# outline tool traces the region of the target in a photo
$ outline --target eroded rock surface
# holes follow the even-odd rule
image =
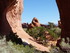
[[[6,18],[8,17],[6,17],[7,9],[8,7],[12,6],[10,3],[14,4],[13,5],[17,2],[14,0],[0,0],[0,33],[4,34],[8,34],[9,31],[11,31],[11,28]]]
[[[61,23],[61,27],[62,31],[61,34],[61,38],[64,38],[66,43],[67,41],[67,36],[70,40],[70,0],[56,0],[58,7],[60,15]],[[59,40],[58,42],[60,42]]]
[[[58,27],[61,28],[61,21],[59,19],[58,23]]]
[[[40,27],[41,26],[37,18],[35,16],[32,21],[32,23],[30,23],[29,28],[38,27]]]
[[[17,33],[17,34],[19,37],[20,38],[24,41],[32,45],[37,49],[43,51],[49,51],[49,48],[45,47],[44,46],[39,44],[32,40],[34,39],[26,33],[22,28],[21,21],[21,15],[23,7],[23,0],[0,0],[0,33],[5,34],[3,35],[9,34],[12,30],[12,32]]]

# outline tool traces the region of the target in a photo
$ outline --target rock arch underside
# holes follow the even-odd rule
[[[41,45],[33,41],[32,42],[33,38],[28,35],[22,28],[21,23],[21,15],[23,8],[23,0],[0,0],[0,33],[4,34],[5,35],[11,32],[12,30],[15,34],[16,32],[18,36],[24,41],[30,44],[31,44],[36,47],[36,49],[43,51],[49,51],[49,49],[48,48]],[[57,0],[57,4],[59,9],[60,17],[62,25],[62,32],[61,37],[64,38],[69,37],[70,39],[70,22],[69,24],[70,20],[70,15],[69,17],[70,11],[70,7],[69,3],[70,5],[70,0]]]
[[[61,23],[61,30],[62,28],[61,34],[61,38],[64,38],[67,43],[67,36],[70,40],[70,0],[56,0],[57,5],[59,10]],[[60,42],[60,41],[59,40],[59,42]]]

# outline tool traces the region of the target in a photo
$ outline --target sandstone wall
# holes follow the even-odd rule
[[[62,30],[61,35],[61,37],[66,39],[68,36],[70,39],[70,0],[56,0],[58,7],[60,15],[61,23],[62,23],[61,26]]]
[[[12,32],[17,33],[18,37],[22,39],[22,41],[26,42],[27,43],[32,45],[33,46],[37,49],[41,51],[45,51],[49,52],[49,48],[45,47],[44,46],[39,44],[32,40],[34,39],[26,33],[23,29],[21,23],[21,15],[23,7],[23,0],[0,0],[0,33],[6,35],[10,33],[12,30]]]
[[[7,34],[12,31],[16,33],[18,32],[18,30],[21,31],[21,28],[23,28],[21,27],[21,13],[22,13],[22,9],[23,9],[23,0],[0,0],[0,14],[1,16],[0,16],[0,33],[2,33],[2,34]],[[20,29],[20,30],[19,30]]]

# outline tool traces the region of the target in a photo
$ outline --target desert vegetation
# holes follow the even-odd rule
[[[11,40],[10,41],[6,41],[6,37],[5,36],[2,36],[2,37],[0,36],[0,53],[47,53],[47,52],[38,51],[38,50],[34,49],[34,47],[31,47],[29,45],[24,46],[23,44],[20,45],[20,44],[17,44],[15,42],[12,42]],[[49,53],[69,53],[70,52],[69,48],[70,49],[70,44],[69,43],[66,43],[64,42],[64,39],[62,39],[62,42],[59,44],[62,45],[62,47],[64,47],[63,49],[60,49],[59,47],[52,47]],[[69,39],[67,38],[67,39]],[[65,49],[66,48],[66,50]],[[68,40],[69,41],[69,40]],[[68,49],[67,49],[68,48]]]
[[[52,41],[56,41],[59,37],[60,39],[61,29],[60,28],[55,26],[54,24],[49,22],[47,29],[46,27],[39,26],[41,27],[35,27],[28,29],[24,28],[25,31],[31,36],[35,39],[35,41],[39,43],[44,45],[45,47],[47,44],[47,42]]]
[[[24,42],[22,42],[21,38],[18,38],[18,35],[15,35],[17,34],[12,32],[8,35],[0,35],[0,46],[1,50],[0,48],[0,53],[48,53],[48,52],[36,50],[33,46],[28,44]],[[51,27],[53,28],[49,27],[51,28],[39,27],[33,27],[35,28],[27,29],[25,27],[25,30],[28,34],[34,38],[37,43],[42,44],[47,47],[48,45],[46,44],[50,41],[54,41],[58,39],[60,37],[61,29],[57,27]],[[70,40],[67,36],[67,42],[66,44],[65,39],[62,39],[61,43],[60,41],[60,48],[56,46],[51,46],[51,48],[49,53],[66,53],[64,52],[69,53],[70,51],[70,42],[69,44]],[[50,36],[48,39],[47,36]],[[50,25],[49,24],[49,26],[50,26]],[[49,38],[50,38],[50,39],[49,40]]]
[[[43,27],[34,27],[30,29],[25,29],[25,30],[28,34],[34,38],[37,43],[42,44],[45,46],[47,46],[48,42],[50,41],[54,41],[59,39],[61,34],[61,30],[58,26],[57,28],[54,23],[49,22],[48,27],[47,28]],[[61,48],[60,48],[56,46],[51,46],[50,53],[69,53],[70,51],[69,52],[70,48],[69,49],[70,46],[69,41],[70,41],[68,37],[67,39],[67,43],[65,43],[65,39],[61,39],[63,40],[60,42],[61,47],[60,45]],[[51,36],[49,37],[47,39],[47,36]]]
[[[6,36],[2,36],[4,35],[0,36],[0,53],[42,53],[42,52],[37,50],[33,47],[30,45],[28,45],[24,44],[24,41],[21,45],[20,43],[21,42],[17,42],[17,39],[19,41],[18,36],[17,38],[16,36],[9,36],[13,39],[10,39],[9,42],[6,38]],[[16,38],[15,40],[14,37]],[[11,33],[10,35],[12,35]],[[15,35],[14,33],[13,35]],[[12,42],[12,40],[13,40],[13,41]]]
[[[54,5],[52,3],[55,3],[52,0],[51,3],[49,2],[48,3],[46,2],[47,0],[45,2],[42,2],[42,1],[38,2],[38,0],[37,0],[37,2],[34,1],[34,2],[31,1],[31,3],[30,2],[27,2],[27,4],[26,5],[24,4],[25,6],[28,7],[27,9],[25,7],[26,11],[25,11],[26,13],[24,14],[25,16],[24,15],[25,19],[27,19],[27,21],[29,22],[29,20],[32,19],[30,17],[32,17],[32,16],[36,15],[37,17],[40,17],[39,19],[40,19],[41,23],[38,21],[38,19],[37,20],[35,16],[31,23],[30,24],[27,23],[27,24],[25,23],[25,24],[23,24],[23,27],[26,27],[22,29],[22,26],[21,26],[21,14],[22,14],[23,4],[25,2],[23,0],[7,0],[7,3],[6,0],[2,0],[0,1],[0,53],[70,53],[70,23],[69,22],[70,22],[70,5],[69,4],[70,4],[70,0],[67,1],[66,0],[56,0],[56,4]],[[58,21],[58,26],[55,25],[54,23],[48,22],[48,25],[42,24],[41,23],[46,23],[41,21],[46,21],[43,18],[46,18],[45,16],[47,15],[48,16],[50,15],[51,17],[53,17],[53,19],[52,18],[49,17],[47,18],[49,22],[51,18],[51,21],[55,21],[56,22],[55,20],[57,19],[53,20],[55,17],[58,17],[57,15],[57,13],[54,12],[56,11],[56,8],[53,7],[57,4],[58,10],[59,10],[59,14],[60,16],[59,17],[60,17],[60,21]],[[58,43],[59,43],[59,47],[56,46],[57,40],[58,40]],[[45,51],[48,51],[49,49],[47,49],[47,48],[50,48],[50,51],[49,52],[45,52]],[[47,10],[45,11],[46,8],[43,8],[47,6]],[[48,14],[45,14],[45,12],[48,12]],[[62,29],[62,34],[61,34],[61,29]],[[48,4],[51,8],[48,7]],[[30,8],[29,8],[29,5],[30,5]],[[28,11],[28,10],[31,10],[31,11]],[[42,20],[40,19],[42,17]],[[13,31],[13,32],[10,32],[10,31]],[[46,48],[43,50],[43,48]],[[37,4],[37,2],[39,3]],[[40,5],[38,6],[38,4]],[[28,5],[28,6],[26,6],[26,5]],[[32,7],[32,5],[34,6]],[[35,5],[37,6],[35,7]],[[54,13],[55,15],[53,15]],[[48,18],[50,18],[49,20]],[[34,9],[31,9],[34,8]],[[39,51],[40,48],[40,51]],[[41,4],[40,3],[41,2]],[[47,5],[45,6],[45,5]],[[39,9],[38,8],[39,7]],[[36,10],[38,10],[36,11]],[[47,11],[47,10],[49,10]],[[33,13],[31,14],[31,13]],[[50,13],[52,13],[50,14]],[[27,17],[28,16],[28,18]],[[56,16],[54,17],[54,16]],[[58,26],[60,26],[58,27]],[[60,28],[62,28],[60,29]],[[27,31],[25,32],[25,31]],[[26,32],[28,32],[26,33]],[[29,33],[27,34],[27,33]],[[7,34],[9,34],[7,35]],[[28,35],[28,34],[30,34]],[[24,42],[24,41],[26,41]],[[29,41],[27,42],[27,41]],[[29,43],[31,43],[29,44]],[[32,46],[32,45],[34,45]],[[38,48],[38,50],[37,49]],[[26,1],[26,0],[25,0]],[[33,3],[33,4],[32,3]],[[47,4],[46,3],[47,3]],[[35,4],[35,5],[34,4]],[[44,4],[44,5],[43,4]],[[41,7],[41,8],[40,8]],[[43,10],[43,11],[42,11]],[[53,11],[52,10],[53,10]],[[35,12],[34,11],[35,11]],[[51,12],[52,11],[52,12]],[[49,13],[50,12],[50,13]],[[35,14],[34,14],[35,13]],[[30,15],[30,16],[29,15]],[[29,18],[29,19],[28,19]],[[26,21],[26,20],[25,21]],[[60,27],[60,28],[59,28]],[[24,30],[23,30],[24,29]],[[24,31],[25,30],[25,31]],[[9,32],[10,32],[10,33]],[[5,34],[5,35],[4,35]],[[18,35],[17,35],[18,34]],[[30,36],[29,36],[30,35]],[[46,49],[47,49],[47,50]]]

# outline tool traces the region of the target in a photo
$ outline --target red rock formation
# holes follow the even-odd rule
[[[11,32],[11,28],[6,18],[6,10],[9,5],[9,4],[13,2],[14,5],[16,3],[12,1],[14,0],[6,0],[8,1],[4,0],[0,0],[0,33],[5,34],[7,34],[10,30]],[[11,6],[11,5],[10,4],[10,6]]]
[[[0,33],[5,34],[3,35],[9,34],[12,30],[15,34],[16,32],[18,36],[19,34],[19,37],[24,38],[31,37],[25,32],[24,31],[22,28],[21,21],[21,15],[23,7],[23,0],[0,0],[0,16],[1,14],[0,19]],[[24,35],[26,36],[23,36]]]
[[[15,26],[17,26],[17,24],[18,22],[20,23],[20,21],[17,21],[17,20],[20,20],[20,16],[22,11],[21,9],[22,9],[22,5],[21,4],[23,2],[18,0],[18,1],[17,0],[0,0],[0,14],[1,16],[0,16],[0,33],[2,33],[2,34],[8,34],[9,32],[13,30],[14,31],[13,28],[17,28]],[[19,5],[21,5],[21,7]],[[14,24],[15,26],[13,26]],[[14,20],[16,20],[14,21]],[[21,25],[19,24],[19,25]],[[20,4],[19,4],[20,3]],[[17,19],[16,18],[17,18]]]
[[[44,24],[39,24],[43,27],[48,28],[48,25]]]
[[[49,53],[49,49],[48,48],[43,46],[44,45],[41,45],[33,41],[32,42],[33,38],[26,33],[22,28],[21,21],[21,15],[23,7],[23,0],[0,0],[0,33],[5,34],[7,34],[11,31],[15,32],[13,33],[17,33],[17,35],[23,40],[21,41],[27,42],[27,43],[32,45],[37,49],[43,51],[48,51]]]
[[[61,28],[61,21],[59,19],[58,23],[58,27]]]
[[[30,23],[29,28],[38,27],[40,27],[41,26],[37,18],[35,16],[32,21],[32,23]]]
[[[68,37],[70,37],[70,0],[57,0],[58,7],[59,9],[60,17],[62,25],[61,28],[62,26],[62,36],[63,38]]]
[[[56,0],[59,10],[61,22],[62,25],[61,26],[62,31],[61,34],[61,38],[65,38],[65,40],[68,36],[70,39],[70,0]]]
[[[22,28],[28,28],[28,25],[30,24],[26,23],[22,23]]]

